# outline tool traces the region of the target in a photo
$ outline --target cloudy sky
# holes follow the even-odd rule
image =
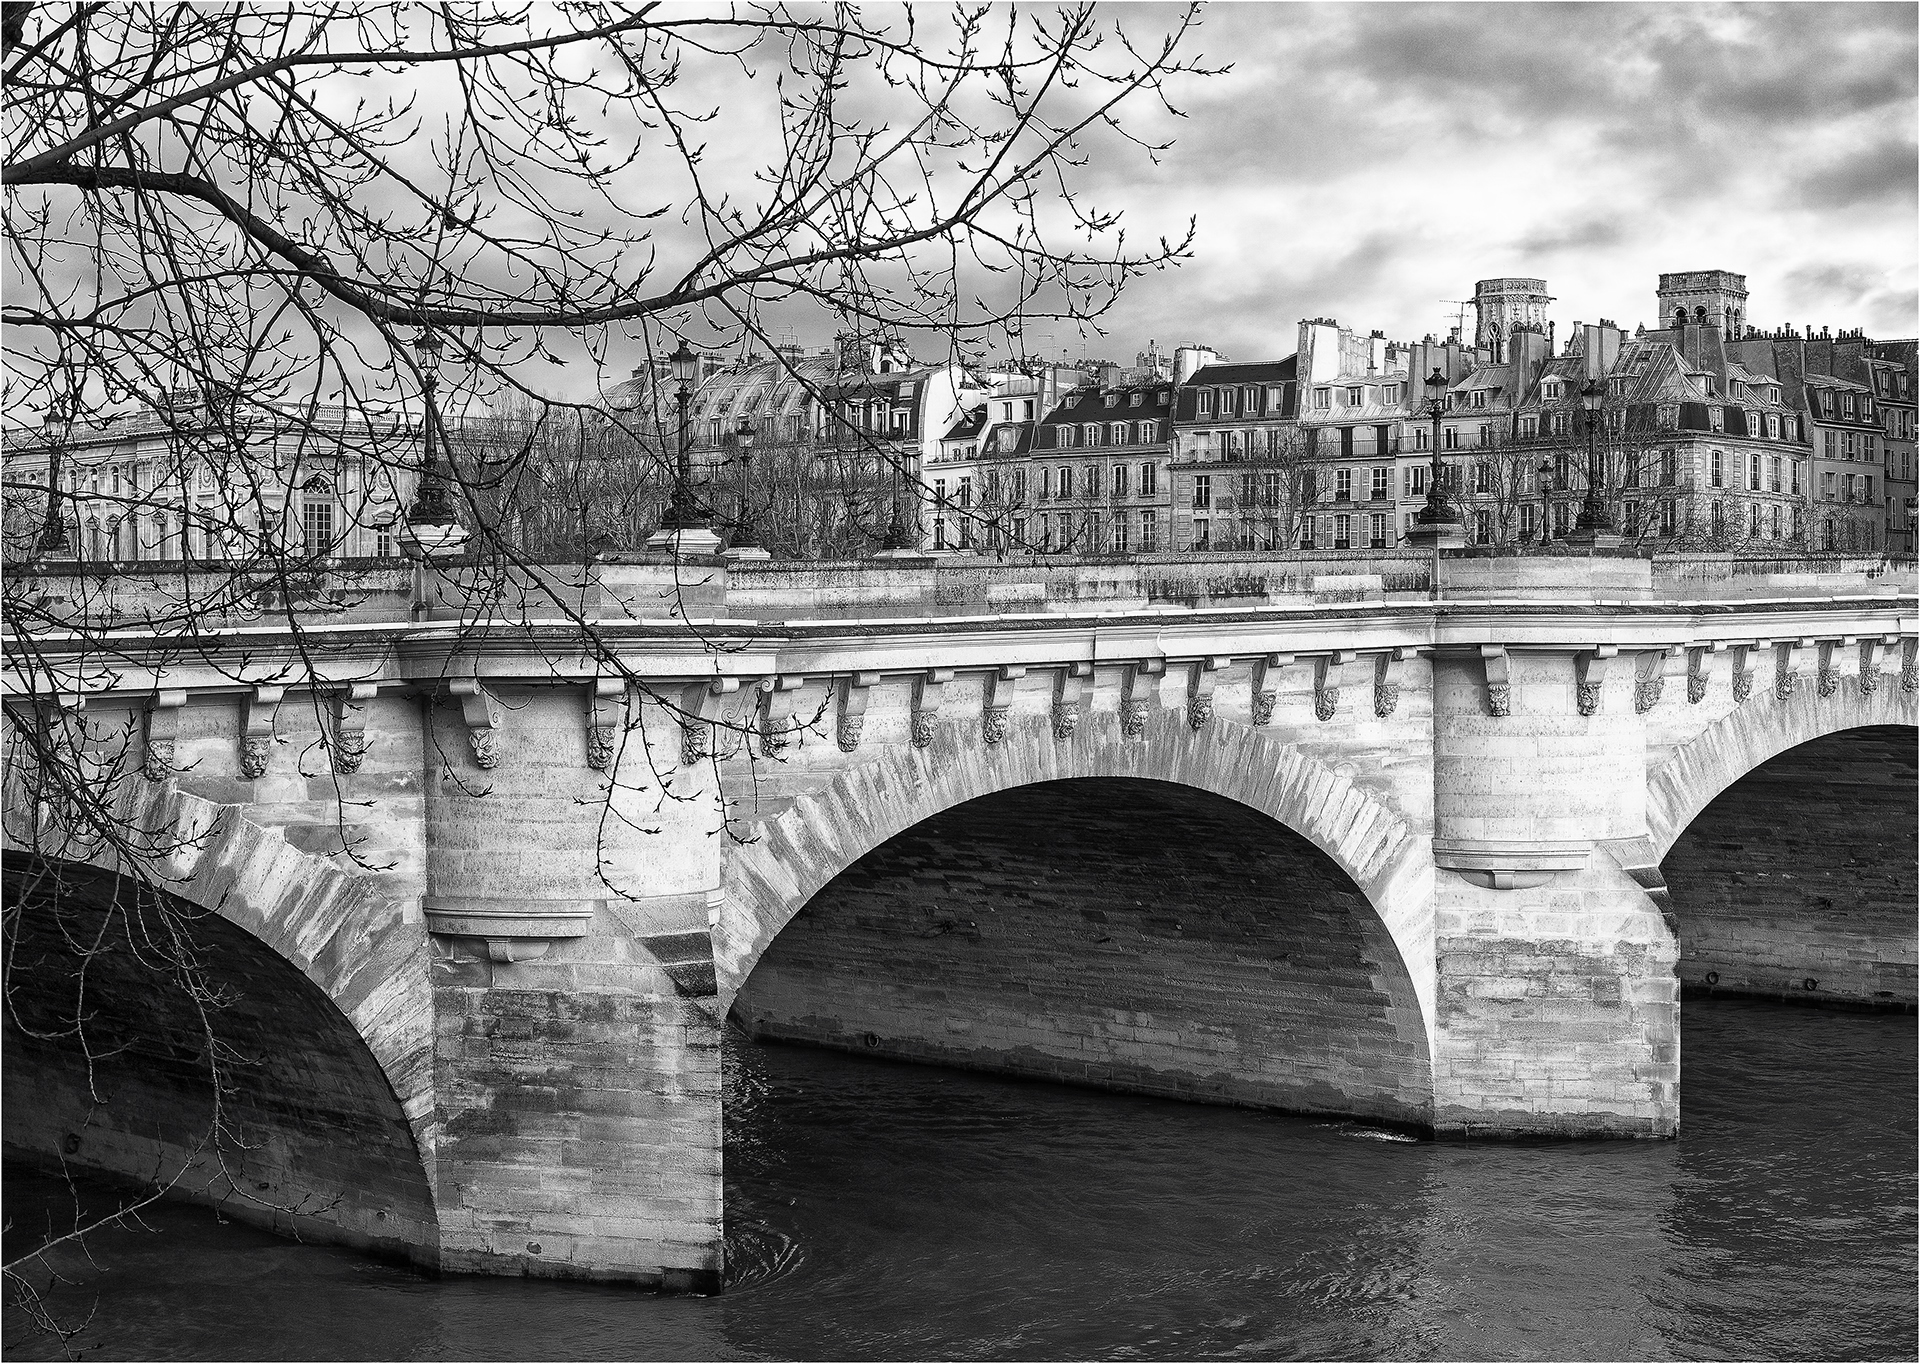
[[[1288,5],[1227,2],[1208,7],[1199,46],[1234,69],[1189,89],[1176,147],[1156,170],[1134,163],[1089,181],[1100,202],[1126,208],[1134,230],[1169,231],[1191,210],[1200,228],[1195,259],[1180,270],[1132,285],[1091,352],[1122,358],[1146,341],[1204,340],[1242,359],[1291,352],[1298,318],[1321,314],[1402,340],[1444,330],[1477,278],[1512,274],[1546,278],[1562,331],[1573,319],[1655,324],[1654,293],[1659,272],[1717,267],[1747,274],[1754,325],[1862,326],[1884,337],[1916,335],[1916,7],[1910,4],[1706,5],[1688,4]]]

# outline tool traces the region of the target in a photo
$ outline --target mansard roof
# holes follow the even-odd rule
[[[1157,395],[1171,392],[1172,385],[1164,380],[1145,384],[1119,386],[1111,389],[1087,388],[1072,390],[1062,396],[1059,402],[1043,416],[1042,423],[1047,425],[1070,424],[1169,418],[1172,408],[1159,402]],[[1132,406],[1125,400],[1134,393],[1140,393],[1144,401],[1138,406]],[[1108,406],[1107,394],[1119,395],[1121,402]]]
[[[966,411],[944,435],[942,440],[957,440],[977,437],[986,426],[987,410],[984,403]]]
[[[1236,363],[1215,363],[1198,370],[1186,382],[1187,387],[1223,386],[1253,383],[1296,381],[1298,356],[1294,354],[1280,360]]]

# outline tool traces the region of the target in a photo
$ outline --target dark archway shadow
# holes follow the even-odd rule
[[[1916,896],[1920,895],[1916,827],[1920,822],[1920,769],[1913,726],[1887,725],[1845,730],[1787,749],[1720,791],[1674,842],[1662,865],[1679,931],[1683,989],[1700,992],[1912,1009],[1916,998]]]
[[[146,1189],[170,1184],[170,1194],[212,1204],[236,1220],[430,1267],[437,1263],[438,1227],[429,1181],[410,1125],[382,1067],[352,1024],[320,988],[260,939],[219,915],[105,871],[10,853],[5,868],[6,909],[10,917],[9,1009],[4,1028],[5,1140],[9,1158],[46,1171],[70,1166]],[[198,962],[201,990],[190,989],[166,961]]]
[[[1431,1120],[1431,1061],[1419,1001],[1393,939],[1363,892],[1324,852],[1268,816],[1219,795],[1162,781],[1078,777],[1040,783],[970,800],[926,819],[875,847],[823,887],[774,939],[739,993],[731,1015],[750,1035],[989,1071],[1210,1102],[1357,1115],[1422,1126]]]

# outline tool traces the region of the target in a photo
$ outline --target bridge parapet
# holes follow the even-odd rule
[[[452,561],[424,569],[382,561],[347,562],[303,572],[146,563],[40,577],[31,595],[43,604],[33,617],[50,629],[69,621],[133,628],[145,622],[234,628],[282,619],[341,625],[423,619],[521,619],[654,620],[705,618],[772,621],[975,617],[1419,601],[1434,597],[1431,559],[1418,554],[1159,555],[1116,559],[1033,557],[998,560],[968,554],[901,562],[640,561],[631,556],[586,564],[513,566]],[[1438,600],[1704,601],[1904,594],[1919,588],[1914,561],[1834,556],[1758,559],[1716,553],[1648,557],[1449,556],[1441,561]]]

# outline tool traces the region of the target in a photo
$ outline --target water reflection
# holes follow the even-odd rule
[[[1676,1143],[1413,1143],[1371,1126],[1144,1100],[789,1048],[735,1045],[727,1060],[730,1293],[718,1299],[660,1299],[589,1286],[418,1277],[341,1252],[287,1244],[192,1209],[165,1209],[157,1233],[116,1232],[68,1303],[97,1294],[101,1310],[87,1342],[96,1357],[481,1358],[1719,1358],[1912,1356],[1915,1337],[1915,1020],[1725,1002],[1687,1006],[1683,1139]],[[8,1319],[6,1346],[19,1359],[52,1354]],[[10,1183],[12,1215],[48,1197]]]

